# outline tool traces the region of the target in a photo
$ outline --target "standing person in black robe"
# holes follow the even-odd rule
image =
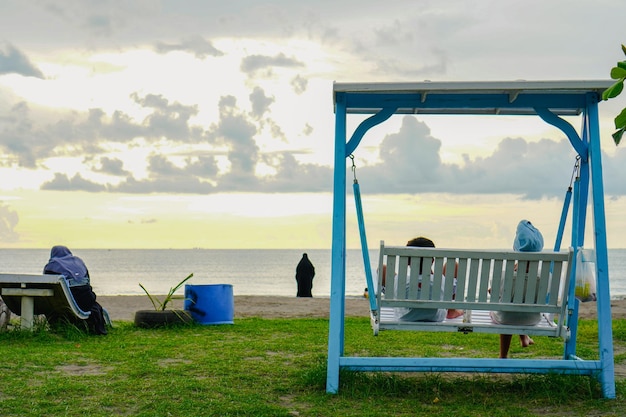
[[[50,259],[44,268],[44,274],[63,275],[68,283],[71,292],[76,302],[81,309],[86,312],[90,312],[90,316],[86,321],[90,332],[96,334],[107,334],[105,318],[103,309],[96,300],[96,294],[94,293],[90,284],[90,278],[88,270],[82,259],[73,255],[67,247],[61,245],[52,247]],[[58,320],[58,317],[49,317],[48,319],[52,321]],[[73,316],[68,318],[72,320]]]
[[[297,293],[297,297],[313,297],[311,292],[313,284],[313,279],[315,275],[315,269],[313,265],[308,258],[308,254],[304,253],[296,268]]]

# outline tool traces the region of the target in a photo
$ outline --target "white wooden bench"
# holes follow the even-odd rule
[[[5,303],[12,312],[20,316],[20,324],[22,329],[31,329],[33,325],[33,319],[35,315],[43,314],[49,317],[53,315],[57,316],[70,315],[85,321],[91,313],[82,310],[77,304],[64,277],[60,275],[43,275],[13,274],[1,273],[0,278],[0,294]]]
[[[525,334],[569,338],[569,330],[567,326],[567,298],[573,253],[571,249],[567,252],[526,252],[483,250],[467,250],[432,248],[385,246],[381,241],[378,271],[387,270],[385,292],[377,291],[377,310],[373,310],[371,318],[374,334],[383,329],[461,332],[465,333],[474,332],[505,334]],[[456,309],[465,311],[463,316],[438,322],[403,321],[397,308],[438,309]],[[542,313],[540,324],[530,326],[497,324],[491,321],[490,311],[529,313]],[[419,266],[422,259],[424,272],[428,278],[432,271],[432,292],[420,290]],[[379,273],[378,288],[382,288],[382,273]]]

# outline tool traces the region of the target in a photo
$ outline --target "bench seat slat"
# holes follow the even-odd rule
[[[388,300],[384,303],[384,307],[403,308],[414,308],[435,309],[440,308],[466,310],[493,311],[526,312],[531,313],[537,312],[542,313],[561,313],[561,307],[544,304],[539,305],[504,303],[474,302],[472,303],[466,302],[426,301],[416,300]]]
[[[380,312],[380,330],[398,330],[419,331],[442,332],[480,333],[503,334],[528,334],[553,337],[565,337],[562,333],[567,333],[567,329],[549,320],[546,315],[542,316],[541,322],[533,326],[509,325],[505,325],[493,323],[491,319],[488,311],[472,311],[471,316],[471,322],[464,322],[464,317],[462,316],[455,319],[447,319],[442,322],[412,322],[399,320],[393,308],[384,307]]]
[[[456,295],[460,300],[464,300],[466,297],[466,291],[465,293],[466,283],[468,259],[461,259],[456,263],[458,264],[457,271],[457,282]]]
[[[466,301],[476,301],[476,294],[477,294],[476,290],[478,283],[478,271],[479,263],[477,259],[468,258],[468,262],[470,262],[469,279],[469,284],[467,290]],[[461,287],[460,291],[464,291]]]

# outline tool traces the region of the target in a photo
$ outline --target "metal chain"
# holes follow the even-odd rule
[[[349,157],[351,159],[352,165],[351,169],[353,173],[354,181],[354,183],[358,183],[358,181],[356,175],[356,171],[355,158],[353,154],[350,154]]]
[[[577,155],[572,174],[570,181],[569,189],[571,190],[574,179],[578,180],[580,176],[580,159],[581,159],[580,155]]]

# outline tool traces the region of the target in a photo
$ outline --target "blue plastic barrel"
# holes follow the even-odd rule
[[[195,322],[202,324],[234,324],[234,303],[233,286],[229,284],[221,284],[199,285],[185,284],[185,291],[184,309],[190,313]]]

